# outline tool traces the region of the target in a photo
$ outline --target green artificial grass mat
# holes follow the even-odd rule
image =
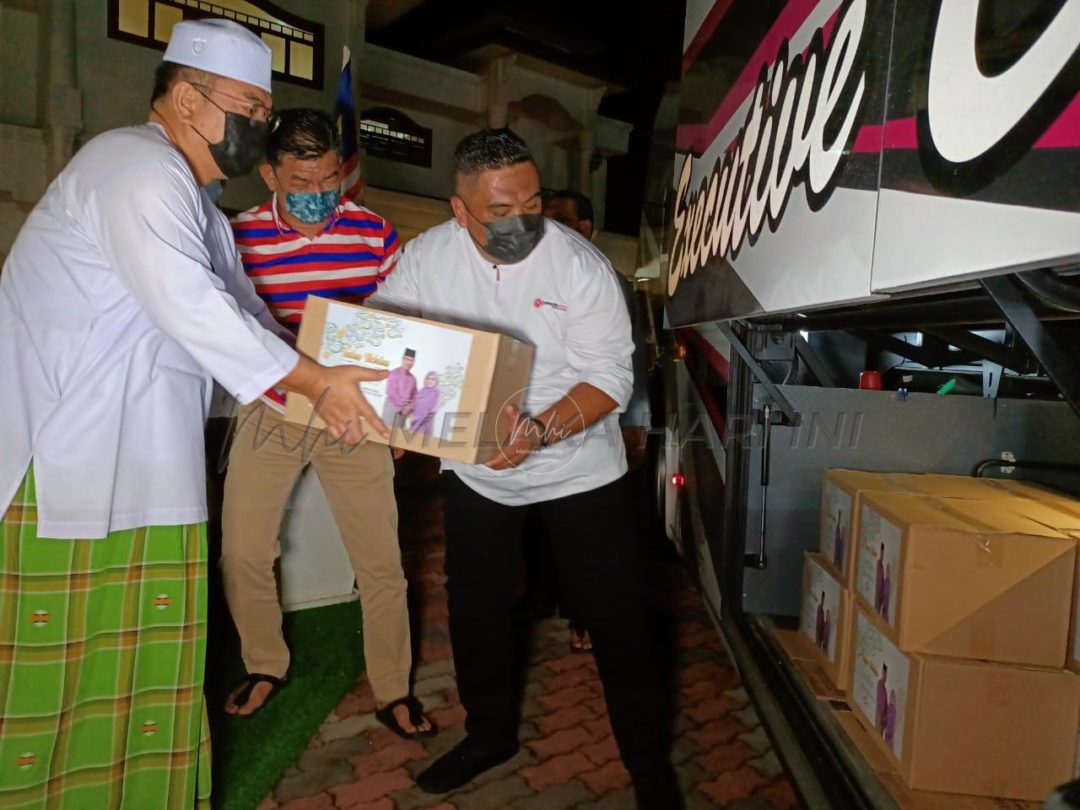
[[[239,651],[239,641],[223,606],[211,611],[206,690],[211,727],[213,761],[212,784],[212,806],[218,810],[253,810],[280,780],[284,772],[296,761],[329,713],[353,686],[364,668],[360,609],[355,599],[348,602],[287,613],[284,620],[284,634],[292,654],[288,683],[266,706],[251,717],[231,717],[222,710],[226,697],[246,677]]]

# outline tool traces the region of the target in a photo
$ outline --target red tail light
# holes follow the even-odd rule
[[[672,486],[676,488],[680,488],[684,487],[686,483],[686,479],[685,475],[680,472],[674,473],[671,477],[671,482]]]

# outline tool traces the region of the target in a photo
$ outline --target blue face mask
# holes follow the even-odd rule
[[[203,188],[210,200],[216,204],[220,199],[224,191],[224,187],[220,179],[214,179]]]
[[[337,189],[322,192],[286,193],[285,198],[286,209],[291,215],[304,224],[316,224],[328,220],[334,212],[340,200],[340,193]]]

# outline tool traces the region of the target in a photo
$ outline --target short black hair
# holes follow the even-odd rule
[[[212,75],[191,67],[168,61],[162,61],[155,70],[154,81],[151,99],[151,106],[167,94],[178,81],[186,81],[193,84],[204,84],[212,87],[213,79]]]
[[[559,199],[567,199],[573,201],[576,207],[577,216],[579,220],[587,220],[595,224],[594,212],[593,205],[589,197],[578,191],[571,189],[565,189],[554,192],[548,199],[548,202]]]
[[[311,108],[293,108],[283,110],[272,117],[267,149],[267,159],[271,165],[278,166],[285,156],[291,156],[298,160],[308,160],[317,159],[331,151],[340,151],[340,137],[334,119],[323,111]]]
[[[482,130],[467,136],[458,143],[454,152],[454,167],[456,175],[474,176],[488,170],[496,170],[527,162],[534,162],[532,156],[523,140],[508,128]]]

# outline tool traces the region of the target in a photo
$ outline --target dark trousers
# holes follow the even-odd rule
[[[669,717],[661,691],[656,654],[654,615],[646,590],[642,546],[626,477],[595,490],[529,506],[507,507],[477,494],[452,473],[444,473],[446,564],[450,630],[460,697],[467,714],[466,727],[469,736],[483,747],[500,748],[516,744],[518,717],[512,601],[522,563],[522,543],[527,518],[535,512],[544,524],[562,592],[590,633],[614,734],[624,763],[634,780],[642,806],[679,807],[673,773],[668,759]]]
[[[524,543],[523,547],[524,569],[523,574],[524,592],[519,609],[524,618],[546,618],[558,612],[562,618],[570,619],[571,615],[564,598],[560,594],[555,565],[543,523],[537,514],[533,513],[527,517],[524,532]]]

